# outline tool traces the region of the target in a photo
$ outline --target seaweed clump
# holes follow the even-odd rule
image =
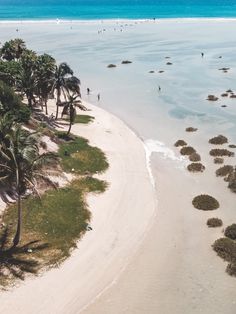
[[[214,163],[217,164],[223,164],[224,160],[223,158],[217,157],[215,158],[214,159]]]
[[[180,153],[183,155],[190,155],[196,152],[196,151],[193,147],[189,146],[185,146],[181,148]]]
[[[224,235],[228,238],[233,239],[231,240],[236,240],[236,225],[235,223],[231,225],[226,228],[225,231]]]
[[[236,148],[236,145],[234,144],[230,144],[229,147],[232,148]]]
[[[199,163],[192,163],[188,165],[187,168],[190,172],[203,172],[205,170],[205,166],[203,164]]]
[[[177,147],[181,146],[185,146],[188,144],[183,140],[179,140],[175,142],[177,143],[173,144]]]
[[[214,210],[220,207],[219,203],[215,198],[211,196],[206,194],[202,194],[195,197],[194,198],[192,202],[193,206],[198,209],[201,210],[206,210],[204,211],[210,210]]]
[[[196,153],[191,153],[193,154],[189,155],[189,160],[193,162],[197,162],[201,160],[201,158],[199,154],[195,152]]]
[[[224,156],[233,157],[235,155],[234,152],[232,152],[226,149],[213,149],[210,151],[210,155],[213,156]]]
[[[224,166],[216,170],[216,176],[219,176],[224,177],[228,175],[233,172],[234,168],[232,165],[224,165]]]
[[[128,60],[124,60],[120,63],[123,64],[129,64],[133,62]]]
[[[220,144],[224,144],[228,142],[228,141],[227,137],[226,137],[222,135],[218,135],[218,136],[211,138],[209,141],[210,144],[217,144],[215,145]]]
[[[208,96],[207,100],[210,101],[217,101],[218,99],[219,98],[214,95],[208,95]]]
[[[184,130],[187,132],[195,132],[199,129],[192,127],[188,127]]]
[[[115,68],[117,66],[114,64],[110,64],[106,67],[109,68]]]
[[[213,226],[213,228],[216,227],[221,227],[223,224],[222,220],[218,218],[209,218],[207,221],[207,226],[212,228]]]
[[[236,276],[236,243],[235,241],[228,238],[219,238],[221,239],[217,239],[212,246],[214,250],[217,254],[221,258],[229,263],[226,268],[226,272],[230,275],[232,276]]]

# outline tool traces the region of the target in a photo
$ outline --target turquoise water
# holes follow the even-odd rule
[[[23,20],[27,19],[31,20],[38,19],[101,19],[124,18],[166,18],[189,17],[236,17],[236,0],[177,0],[118,0],[67,0],[44,0],[40,1],[28,0],[0,0],[0,20]]]

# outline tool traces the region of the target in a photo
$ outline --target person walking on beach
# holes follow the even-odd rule
[[[100,101],[100,92],[97,96],[98,101]]]
[[[158,90],[160,93],[161,89],[160,84],[158,87]]]
[[[88,87],[87,89],[87,95],[91,94],[90,93],[90,89]]]

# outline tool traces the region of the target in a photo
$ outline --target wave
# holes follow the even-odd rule
[[[176,162],[178,166],[178,167],[183,168],[186,166],[187,162],[186,158],[182,156],[176,156],[175,152],[165,144],[164,143],[157,140],[149,139],[144,141],[144,146],[146,154],[147,167],[151,180],[153,186],[155,186],[155,181],[154,177],[152,173],[151,164],[151,157],[153,153],[158,153],[160,157],[164,159],[168,159]]]

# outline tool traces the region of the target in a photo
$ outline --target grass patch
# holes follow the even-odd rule
[[[183,146],[186,146],[188,144],[183,140],[177,140],[175,144],[173,145],[177,147]]]
[[[184,155],[190,155],[196,152],[196,151],[193,147],[189,146],[184,146],[186,147],[182,147],[180,151],[181,154]]]
[[[224,166],[216,170],[216,176],[219,176],[224,177],[228,175],[233,172],[234,168],[232,165],[224,165]]]
[[[95,118],[93,116],[87,115],[76,115],[74,122],[74,123],[87,124],[94,121]],[[69,121],[68,117],[66,120],[67,121]]]
[[[8,251],[0,254],[0,265],[2,269],[6,263],[7,269],[5,272],[8,275],[4,277],[4,272],[0,273],[0,284],[7,284],[15,277],[23,280],[26,272],[37,274],[38,270],[45,268],[56,266],[69,256],[72,249],[76,247],[77,242],[87,229],[91,214],[84,199],[86,194],[90,192],[95,192],[97,193],[105,191],[107,186],[106,182],[90,177],[75,180],[67,187],[56,190],[50,190],[43,194],[41,199],[31,196],[23,200],[23,219],[21,245],[9,253]],[[8,207],[4,213],[3,220],[9,231],[8,238],[11,239],[15,232],[17,217],[17,211],[16,204]],[[4,238],[4,232],[2,232],[2,238]]]
[[[222,220],[218,218],[209,218],[207,221],[207,226],[212,228],[213,227],[221,227],[223,224]]]
[[[205,170],[205,166],[203,164],[199,163],[192,163],[187,166],[188,171],[193,172],[203,172]]]
[[[80,137],[74,137],[73,139],[65,143],[61,143],[58,153],[62,160],[62,165],[65,171],[69,172],[73,171],[73,172],[81,175],[88,174],[92,174],[105,171],[108,167],[108,163],[105,155],[99,148],[90,146],[87,139]]]
[[[199,154],[195,152],[196,153],[191,153],[193,154],[189,155],[189,160],[193,162],[196,162],[201,161],[201,158]]]
[[[203,194],[195,197],[192,202],[193,206],[198,209],[203,210],[214,210],[218,208],[220,206],[218,201],[213,197],[209,195]]]
[[[236,224],[233,224],[229,226],[225,229],[225,231],[224,235],[229,238],[233,240],[236,240]]]
[[[221,156],[234,157],[234,152],[232,152],[226,149],[213,149],[210,151],[210,155],[215,157],[217,156]]]
[[[219,136],[214,137],[209,140],[209,143],[212,144],[218,145],[218,144],[222,145],[223,144],[228,143],[228,141],[227,137],[226,137],[222,135],[217,135]]]

